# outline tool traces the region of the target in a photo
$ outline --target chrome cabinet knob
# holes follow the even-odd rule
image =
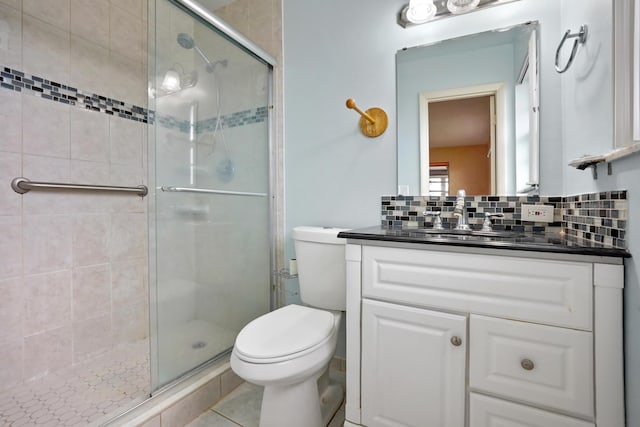
[[[526,370],[529,371],[533,370],[534,368],[535,367],[534,362],[529,359],[522,359],[521,362],[521,367]]]
[[[462,339],[460,337],[454,336],[450,339],[451,344],[457,347],[458,345],[459,347],[462,343]]]

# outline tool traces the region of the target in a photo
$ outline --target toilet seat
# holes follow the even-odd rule
[[[334,333],[339,317],[328,311],[292,304],[266,314],[254,320],[244,327],[236,339],[234,350],[239,359],[252,363],[275,363],[298,358],[317,349],[328,341]]]

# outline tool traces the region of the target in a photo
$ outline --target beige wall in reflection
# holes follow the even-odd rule
[[[479,195],[491,193],[491,181],[490,160],[487,156],[489,149],[489,144],[484,145],[479,145],[459,146],[435,148],[430,148],[430,163],[442,163],[447,162],[449,165],[449,195],[455,195],[458,189],[465,189],[468,195]]]

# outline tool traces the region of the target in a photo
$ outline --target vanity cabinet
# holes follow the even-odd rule
[[[622,336],[622,304],[623,266],[620,258],[471,248],[452,248],[406,243],[388,247],[378,241],[354,245],[351,240],[347,247],[347,377],[346,426],[493,427],[595,427],[624,427]]]

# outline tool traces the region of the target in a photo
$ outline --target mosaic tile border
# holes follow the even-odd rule
[[[2,67],[0,74],[0,87],[6,89],[29,94],[53,101],[122,118],[144,123],[153,123],[153,115],[148,109],[97,94],[85,92],[77,88],[46,79],[38,76],[32,75],[7,67]]]
[[[252,124],[266,121],[268,114],[268,107],[264,106],[259,108],[250,109],[221,116],[220,119],[216,117],[198,122],[197,125],[197,133],[213,132],[215,129],[219,119],[223,128],[230,128]]]
[[[484,220],[484,213],[501,213],[505,216],[494,220],[494,229],[538,233],[549,231],[563,231],[569,235],[593,242],[618,248],[626,248],[625,238],[628,212],[627,191],[610,191],[612,192],[590,193],[566,197],[530,196],[467,196],[465,199],[470,225],[475,228],[479,228]],[[453,214],[455,207],[456,196],[381,196],[381,225],[386,228],[419,227],[431,227],[431,217],[423,215],[425,211],[440,211],[444,228],[453,228],[458,221]],[[554,218],[562,220],[551,223],[540,223],[521,220],[522,204],[538,204],[554,206]]]
[[[42,77],[27,74],[21,71],[7,67],[0,66],[0,87],[5,89],[28,94],[64,104],[144,123],[153,124],[157,120],[159,125],[171,129],[176,129],[184,133],[188,133],[190,129],[189,121],[166,115],[157,115],[154,111],[118,100],[93,93],[85,92],[77,88],[48,80]],[[209,132],[214,130],[219,119],[222,128],[231,128],[266,121],[268,116],[268,106],[263,106],[200,121],[196,125],[196,133],[202,133]]]
[[[200,121],[196,123],[196,134],[202,134],[214,131],[219,120],[220,122],[220,127],[224,129],[247,125],[257,123],[265,122],[268,115],[268,107],[257,107],[259,108],[250,109],[221,116],[220,118],[216,117]],[[184,133],[189,133],[190,129],[190,121],[180,119],[173,116],[163,115],[157,115],[158,124],[169,129],[174,129]]]

